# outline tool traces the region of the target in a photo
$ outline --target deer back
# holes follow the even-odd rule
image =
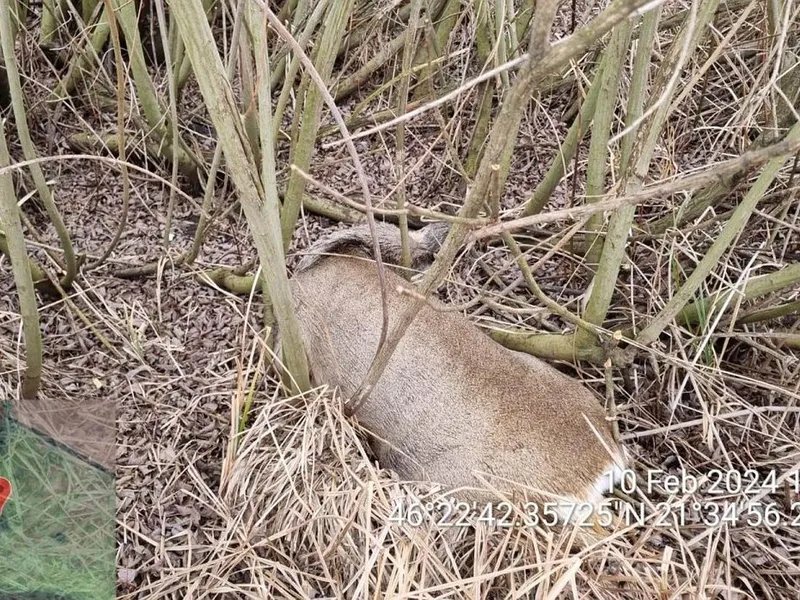
[[[449,488],[460,488],[459,497],[481,501],[498,499],[485,488],[522,492],[532,499],[548,501],[550,493],[575,501],[596,503],[624,464],[623,453],[614,441],[604,409],[586,387],[535,357],[505,348],[481,332],[465,317],[432,298],[419,312],[396,349],[376,387],[356,411],[357,419],[371,435],[373,446],[382,466],[393,468],[403,479],[432,481]],[[293,292],[314,382],[338,387],[346,399],[355,393],[368,370],[378,346],[382,319],[381,297],[375,264],[360,257],[343,256],[322,258],[292,278]],[[387,268],[390,327],[413,299],[397,290],[410,287],[409,283]]]

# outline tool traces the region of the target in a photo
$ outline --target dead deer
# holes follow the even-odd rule
[[[505,348],[483,333],[462,314],[446,309],[438,300],[431,298],[418,314],[398,346],[380,380],[367,399],[356,409],[357,420],[370,434],[379,465],[393,469],[405,480],[432,481],[452,490],[455,497],[473,502],[499,502],[496,491],[540,502],[562,501],[567,510],[572,502],[596,506],[625,468],[625,452],[615,441],[603,407],[586,387],[535,357]],[[365,225],[322,238],[301,261],[291,282],[314,383],[338,387],[345,398],[353,396],[366,374],[378,347],[382,318],[380,290],[375,264],[370,260],[372,240]],[[431,261],[447,229],[438,224],[429,226],[412,239],[412,256],[416,267]],[[386,274],[390,325],[412,300],[397,290],[412,285],[388,268]],[[378,238],[385,262],[397,262],[400,254],[399,229],[378,223]]]

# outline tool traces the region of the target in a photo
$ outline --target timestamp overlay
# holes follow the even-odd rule
[[[394,499],[389,522],[408,526],[465,527],[481,524],[494,527],[525,527],[552,526],[565,520],[582,527],[636,527],[667,528],[691,526],[716,528],[720,526],[776,529],[780,527],[800,528],[800,475],[797,470],[784,472],[751,469],[737,470],[712,469],[701,474],[682,471],[649,470],[638,474],[628,469],[616,487],[626,496],[635,499],[633,503],[612,496],[597,507],[588,503],[559,500],[548,502],[514,502],[482,503],[460,501],[446,496],[427,501],[404,497]]]

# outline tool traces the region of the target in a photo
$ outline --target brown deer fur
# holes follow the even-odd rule
[[[462,314],[446,310],[441,302],[433,299],[421,309],[398,346],[375,389],[355,413],[359,422],[370,433],[380,465],[394,469],[404,480],[430,480],[449,488],[460,488],[453,494],[460,499],[482,502],[499,500],[492,488],[541,502],[553,502],[554,495],[568,502],[598,502],[626,463],[599,401],[586,387],[535,357],[507,349],[484,334]],[[366,227],[358,227],[320,241],[301,264],[291,283],[314,382],[338,387],[346,399],[358,389],[377,350],[382,318],[380,291],[375,264],[362,256],[372,254]],[[396,290],[412,285],[387,268],[390,325],[412,300]],[[414,238],[415,266],[429,261],[447,229],[437,228]],[[395,261],[399,255],[399,231],[394,226],[380,225],[378,238],[385,258]],[[346,256],[320,256],[318,252],[332,252],[345,250]]]

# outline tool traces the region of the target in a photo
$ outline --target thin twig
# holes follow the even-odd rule
[[[695,174],[675,179],[669,182],[646,187],[633,194],[618,198],[612,198],[587,206],[582,206],[525,217],[485,227],[472,233],[470,239],[474,241],[498,235],[504,231],[512,231],[538,224],[573,219],[603,211],[616,209],[623,206],[639,204],[655,198],[705,186],[731,174],[758,167],[774,158],[791,154],[800,150],[800,139],[786,139],[763,149],[747,152],[736,158],[713,164]],[[614,189],[608,195],[613,195]]]
[[[388,298],[385,281],[385,269],[382,261],[380,247],[377,241],[377,234],[369,185],[360,159],[343,117],[325,83],[306,54],[265,2],[258,0],[266,17],[270,24],[287,43],[297,55],[320,92],[340,130],[345,144],[353,162],[362,191],[364,202],[367,208],[367,222],[374,241],[373,251],[381,292],[382,314],[382,322],[379,346],[384,342],[388,329]]]

